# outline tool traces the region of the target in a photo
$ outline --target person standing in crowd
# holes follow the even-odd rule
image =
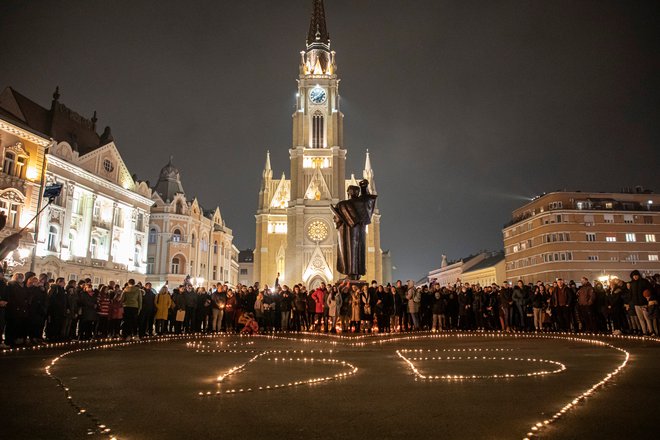
[[[582,331],[595,332],[596,328],[594,316],[595,292],[590,282],[586,277],[582,277],[581,281],[581,285],[577,293],[577,301],[579,318],[582,324]]]
[[[390,314],[390,327],[391,331],[396,331],[401,322],[401,317],[402,301],[399,295],[395,286],[390,286],[386,289],[388,290],[388,295],[391,299],[392,308]]]
[[[227,289],[227,298],[225,308],[225,317],[224,315],[225,323],[225,327],[227,332],[235,332],[235,319],[236,299],[234,293],[232,289]]]
[[[144,286],[142,300],[142,307],[139,316],[139,333],[140,337],[153,336],[154,328],[155,306],[155,299],[156,295],[151,283],[146,283]]]
[[[525,323],[526,319],[526,315],[525,310],[527,299],[529,295],[527,289],[522,280],[518,280],[512,291],[512,298],[514,306],[515,306],[514,311],[515,312],[513,316],[515,316],[514,323],[515,327],[519,330],[526,330],[526,325]]]
[[[219,332],[221,331],[224,314],[226,299],[226,293],[224,292],[222,284],[218,282],[216,289],[213,293],[211,297],[211,332]]]
[[[458,327],[462,330],[470,330],[472,327],[471,316],[472,318],[472,290],[469,284],[465,283],[464,285],[460,287],[458,295],[459,315]]]
[[[97,315],[97,296],[92,285],[88,283],[84,285],[84,292],[80,300],[81,308],[79,339],[82,340],[89,340],[93,338],[96,325]]]
[[[408,301],[406,293],[408,289],[404,286],[401,280],[397,280],[396,285],[396,291],[400,298],[401,306],[399,311],[398,322],[398,327],[401,332],[408,331],[410,326],[409,316],[408,309]]]
[[[107,293],[111,296],[110,311],[110,329],[109,333],[111,337],[120,337],[121,324],[124,317],[123,296],[123,291],[116,288],[110,288],[110,285]]]
[[[444,327],[443,319],[445,311],[445,301],[442,295],[442,291],[439,284],[435,283],[432,290],[433,294],[433,298],[432,313],[433,315],[431,332],[435,332],[442,331]]]
[[[416,289],[412,280],[408,280],[407,285],[406,297],[408,308],[408,313],[410,317],[412,324],[413,330],[417,331],[420,330],[419,311],[421,300],[421,293]]]
[[[99,290],[97,301],[97,336],[103,338],[107,337],[109,332],[109,320],[111,301],[109,293],[108,292],[110,287],[102,285]]]
[[[508,281],[504,281],[499,291],[498,299],[500,320],[501,326],[503,331],[510,332],[512,323],[511,321],[512,315],[512,304],[513,306],[512,292],[508,285]]]
[[[354,284],[350,285],[351,293],[351,326],[354,332],[360,332],[360,326],[362,315],[362,310],[363,306],[361,303],[361,294],[360,290],[358,286]]]
[[[138,317],[142,306],[142,292],[136,285],[134,279],[129,279],[126,287],[123,292],[124,324],[124,340],[138,339],[137,334]]]
[[[43,337],[44,327],[47,315],[48,307],[48,297],[44,287],[41,284],[41,280],[35,276],[32,276],[26,280],[29,309],[28,309],[29,333],[31,344],[43,344]]]
[[[651,288],[649,281],[641,277],[639,270],[635,270],[630,273],[631,280],[629,283],[629,300],[628,305],[629,309],[634,309],[635,314],[639,323],[642,335],[648,335],[651,330],[648,326],[648,322],[645,313],[647,313],[646,307],[648,303],[643,293],[646,290]]]
[[[185,315],[183,324],[183,328],[186,333],[191,333],[193,332],[195,317],[195,313],[197,302],[197,296],[194,291],[192,285],[187,283],[184,288],[185,308]]]
[[[554,289],[552,303],[557,315],[558,325],[560,331],[570,331],[571,321],[572,323],[571,310],[573,299],[572,291],[564,283],[563,279],[559,278],[557,281],[557,287]]]
[[[324,300],[324,293],[325,283],[322,283],[312,294],[311,296],[314,302],[314,326],[313,330],[320,332],[322,328],[323,314],[325,305]]]
[[[543,331],[544,307],[545,308],[547,300],[546,290],[543,283],[539,283],[535,286],[532,299],[532,303],[534,324],[534,330],[538,332]]]
[[[342,298],[336,286],[333,286],[328,296],[327,300],[328,312],[330,323],[330,333],[336,333],[337,318],[340,316],[341,312],[342,302]]]
[[[610,281],[610,289],[606,293],[606,321],[607,329],[615,335],[621,335],[625,318],[625,313],[623,305],[624,293],[624,288],[625,284],[622,280],[615,278]]]
[[[167,333],[167,323],[169,316],[169,311],[175,306],[169,293],[167,285],[164,285],[160,290],[156,298],[154,303],[156,311],[155,317],[156,325],[156,335],[162,335]]]
[[[49,296],[48,311],[48,321],[46,333],[49,341],[56,342],[63,340],[63,332],[65,325],[67,310],[67,296],[65,288],[65,282],[64,278],[57,278],[56,282],[51,285],[48,296]]]
[[[65,289],[66,295],[66,308],[64,324],[62,331],[61,340],[66,341],[70,340],[75,330],[75,324],[77,316],[78,306],[78,298],[75,280],[70,280]]]
[[[293,287],[293,330],[298,332],[306,328],[306,299],[303,294],[298,284]]]
[[[283,285],[280,294],[280,318],[281,316],[280,325],[281,331],[289,331],[290,327],[291,313],[293,297],[292,293],[287,285]]]
[[[656,294],[653,289],[650,287],[643,291],[643,295],[647,302],[647,305],[644,312],[644,316],[651,336],[657,336],[660,334],[658,330],[658,318],[659,314],[658,309],[658,298]]]

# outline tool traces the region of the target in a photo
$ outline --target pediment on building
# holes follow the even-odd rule
[[[305,193],[305,199],[312,200],[328,200],[332,198],[329,189],[321,172],[321,168],[317,166],[315,170],[311,180]]]
[[[286,180],[284,174],[283,174],[274,193],[274,195],[271,201],[270,206],[272,208],[287,208],[290,200],[290,181]]]
[[[331,282],[333,278],[333,272],[318,243],[312,254],[303,275],[303,281],[306,283],[315,277],[319,276],[323,277],[326,281]]]
[[[79,157],[77,165],[89,172],[104,178],[132,191],[135,187],[135,183],[114,142],[110,142],[102,147],[97,148],[86,154]]]

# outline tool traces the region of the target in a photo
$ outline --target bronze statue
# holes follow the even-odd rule
[[[348,198],[340,202],[335,206],[331,206],[335,214],[334,219],[338,234],[337,257],[337,270],[341,273],[346,275],[348,280],[359,280],[361,276],[366,274],[366,226],[371,223],[371,219],[375,209],[375,205],[377,196],[369,193],[369,180],[361,180],[358,186],[350,185],[347,190]]]

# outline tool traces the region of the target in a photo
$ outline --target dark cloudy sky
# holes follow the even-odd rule
[[[380,196],[383,249],[392,249],[398,278],[417,278],[439,264],[442,252],[455,259],[481,249],[501,249],[501,228],[513,210],[531,196],[556,189],[614,190],[639,184],[660,191],[660,1],[548,1],[325,0],[333,49],[337,51],[350,170],[361,171],[366,147],[370,150]],[[254,247],[254,215],[266,148],[271,150],[275,175],[287,170],[299,53],[303,49],[313,0],[153,1],[114,1],[1,0],[0,5],[0,87],[10,86],[47,107],[56,84],[61,87],[61,102],[87,116],[97,109],[101,126],[110,125],[129,170],[153,182],[171,153],[182,173],[185,190],[210,208],[218,203],[241,248]]]

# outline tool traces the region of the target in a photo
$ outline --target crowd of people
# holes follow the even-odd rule
[[[283,331],[352,332],[386,332],[466,330],[606,332],[620,334],[658,335],[658,297],[660,293],[660,275],[646,278],[634,270],[629,281],[614,279],[606,285],[583,278],[579,285],[559,279],[550,284],[526,284],[519,280],[513,287],[506,282],[485,286],[458,282],[443,287],[436,283],[416,288],[413,282],[389,284],[344,282],[336,285],[324,285],[309,290],[303,285],[250,286],[218,284],[210,289],[195,287],[188,280],[171,291],[166,284],[157,293],[150,283],[140,284],[131,279],[123,286],[113,282],[94,287],[89,279],[65,282],[64,278],[50,279],[47,274],[15,273],[8,282],[0,275],[0,348],[76,340],[116,337],[128,340],[157,335],[208,332],[243,332],[247,333]]]

